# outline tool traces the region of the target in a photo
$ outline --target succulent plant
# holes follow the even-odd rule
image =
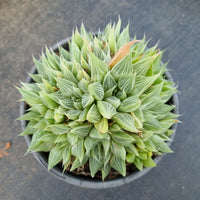
[[[112,168],[124,176],[126,175],[126,164],[129,163],[136,166],[140,171],[145,167],[153,167],[156,165],[151,157],[155,155],[160,155],[164,152],[172,152],[166,142],[173,131],[170,128],[176,121],[177,116],[172,111],[175,105],[170,105],[168,102],[176,89],[171,82],[165,78],[166,64],[162,66],[161,61],[163,51],[158,50],[156,45],[148,49],[146,39],[138,40],[134,39],[130,42],[129,29],[129,25],[121,31],[121,23],[120,18],[117,24],[108,24],[104,31],[94,34],[87,32],[82,24],[80,32],[76,28],[73,32],[72,37],[68,42],[69,48],[65,49],[59,46],[59,52],[55,52],[51,49],[46,48],[39,61],[34,58],[37,74],[30,74],[33,80],[33,83],[22,83],[22,87],[18,88],[22,96],[22,101],[26,102],[28,106],[26,113],[18,119],[27,121],[27,125],[24,131],[20,135],[32,135],[32,140],[27,152],[49,152],[48,163],[48,169],[49,169],[62,162],[64,172],[68,167],[72,171],[88,163],[92,178],[99,170],[104,180]]]

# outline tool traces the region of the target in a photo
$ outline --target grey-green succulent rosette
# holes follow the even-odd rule
[[[32,135],[31,143],[27,152],[49,152],[48,163],[49,169],[62,162],[63,170],[70,169],[72,172],[88,163],[91,175],[93,178],[97,172],[101,172],[103,181],[108,175],[112,168],[121,174],[126,177],[126,167],[127,163],[134,165],[141,171],[144,167],[153,167],[156,165],[151,156],[160,155],[164,152],[168,153],[172,152],[166,143],[173,132],[170,128],[176,121],[177,115],[172,112],[174,105],[169,105],[169,101],[176,89],[170,81],[165,78],[166,65],[161,65],[161,60],[163,52],[156,49],[158,47],[147,48],[147,43],[145,39],[139,40],[130,40],[129,31],[129,25],[120,32],[121,26],[120,18],[117,24],[108,24],[104,31],[96,34],[88,33],[82,24],[80,31],[75,30],[69,43],[69,49],[59,48],[59,52],[55,53],[53,50],[46,48],[45,54],[42,54],[40,60],[33,59],[37,70],[37,74],[29,74],[34,81],[33,83],[22,83],[22,87],[18,89],[29,108],[25,114],[19,118],[28,122],[26,127],[21,136]]]

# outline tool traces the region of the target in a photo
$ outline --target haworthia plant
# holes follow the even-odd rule
[[[108,24],[104,31],[95,35],[85,30],[84,25],[81,26],[81,31],[75,30],[69,43],[69,48],[65,49],[59,46],[59,52],[55,52],[50,49],[46,49],[46,53],[42,55],[40,60],[33,59],[38,73],[30,75],[34,81],[33,83],[22,83],[22,87],[18,89],[22,96],[22,100],[26,102],[29,107],[25,115],[18,118],[28,122],[26,127],[21,136],[32,135],[32,140],[28,152],[49,152],[48,167],[49,169],[61,162],[64,170],[70,167],[72,171],[88,162],[92,178],[100,170],[104,180],[112,168],[124,176],[126,176],[126,164],[129,163],[136,166],[140,171],[145,167],[154,167],[155,165],[151,155],[161,154],[165,152],[172,152],[166,142],[171,134],[170,127],[175,123],[178,116],[172,113],[174,106],[167,103],[170,98],[176,90],[172,83],[165,78],[166,65],[161,65],[161,60],[163,52],[156,49],[156,46],[151,48],[147,48],[147,44],[144,39],[130,41],[128,26],[120,32],[121,26],[120,18],[116,25]]]

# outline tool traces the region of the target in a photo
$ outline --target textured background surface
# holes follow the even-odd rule
[[[106,199],[169,200],[199,200],[200,190],[200,132],[200,125],[199,121],[200,115],[200,97],[199,93],[200,83],[200,44],[200,1],[195,0],[159,1],[150,1],[100,0],[96,1],[88,0],[83,1],[49,0],[44,1],[34,0],[0,0],[0,7],[0,149],[4,147],[5,142],[12,141],[12,146],[7,151],[9,155],[0,158],[0,200],[30,200],[79,199],[85,200],[92,199],[101,200]],[[87,30],[97,31],[99,27],[103,28],[110,20],[115,21],[120,13],[124,27],[130,20],[130,30],[132,36],[136,33],[139,39],[145,33],[147,37],[152,39],[152,44],[160,39],[159,47],[166,50],[163,61],[171,60],[168,66],[175,81],[179,84],[180,96],[180,111],[183,124],[179,124],[172,148],[176,153],[167,155],[162,160],[159,165],[139,180],[119,188],[104,190],[105,191],[80,189],[62,182],[49,175],[31,155],[23,157],[27,147],[23,138],[17,136],[21,129],[19,122],[13,122],[18,117],[19,105],[17,101],[20,96],[12,84],[19,85],[20,80],[24,81],[33,64],[32,55],[38,56],[45,45],[51,45],[64,38],[70,36],[74,25],[79,27],[83,19]]]

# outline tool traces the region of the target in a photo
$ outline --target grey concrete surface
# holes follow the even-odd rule
[[[200,30],[200,0],[182,0],[172,1],[164,0],[158,1],[154,0],[139,0],[135,1],[127,0],[84,0],[56,0],[48,0],[44,1],[34,0],[0,0],[0,7],[0,149],[4,148],[6,142],[12,142],[11,148],[6,150],[8,154],[0,158],[0,200],[63,200],[86,200],[90,199],[101,200],[116,200],[121,199],[134,200],[200,200],[200,125],[199,121],[200,115]],[[14,121],[19,115],[19,104],[17,100],[21,97],[13,85],[19,85],[20,80],[25,81],[28,72],[33,66],[32,55],[38,56],[45,45],[52,45],[58,41],[71,35],[73,27],[79,26],[83,20],[88,30],[95,31],[103,28],[110,20],[116,21],[119,13],[124,26],[130,21],[131,36],[137,35],[140,39],[145,32],[147,38],[152,38],[152,44],[159,40],[160,49],[166,49],[163,60],[171,60],[168,66],[175,81],[179,85],[180,95],[180,113],[184,114],[179,118],[183,123],[179,124],[176,136],[172,146],[175,153],[165,156],[157,167],[137,181],[119,188],[103,190],[92,190],[82,189],[66,184],[50,175],[39,164],[32,155],[23,156],[27,148],[24,138],[16,136],[21,132],[20,123]]]

